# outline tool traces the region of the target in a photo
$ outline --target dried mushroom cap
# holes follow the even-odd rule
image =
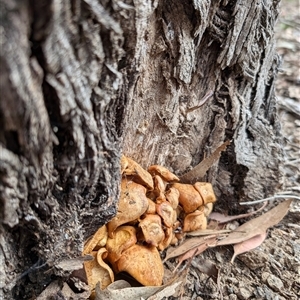
[[[146,198],[148,199],[148,210],[147,208],[146,214],[155,214],[156,212],[156,205],[154,201],[153,202],[150,198]]]
[[[118,207],[118,211],[115,217],[107,224],[108,232],[109,237],[113,238],[113,233],[117,227],[126,223],[133,221],[137,219],[147,210],[148,206],[148,200],[146,196],[146,188],[141,185],[131,181],[129,181],[125,178],[126,179],[122,179],[121,186],[121,193]]]
[[[176,181],[177,183],[180,179],[177,176],[172,173],[166,168],[162,166],[158,165],[153,165],[148,168],[148,172],[153,175],[157,175],[161,176],[164,180],[168,182],[172,182]]]
[[[123,251],[124,251],[133,245],[137,242],[136,233],[136,229],[132,226],[119,226],[114,233],[114,237],[113,238],[109,238],[107,239],[106,248],[108,252],[108,261],[112,264],[114,264],[121,256]]]
[[[173,186],[175,188],[179,191],[179,201],[183,208],[186,213],[190,213],[196,210],[199,206],[203,205],[203,201],[200,195],[193,185],[188,184],[174,183]]]
[[[104,289],[110,284],[114,281],[114,275],[111,269],[103,260],[104,259],[107,252],[108,251],[104,248],[103,248],[98,251],[92,251],[90,254],[95,258],[91,261],[88,261],[84,262],[84,267],[86,274],[89,287],[92,292],[95,288],[97,283],[100,282],[100,289]],[[100,261],[100,265],[99,263],[98,261]]]
[[[166,227],[164,231],[165,235],[165,239],[158,245],[158,249],[161,251],[167,248],[170,244],[172,240],[174,235],[173,230],[171,227]]]
[[[162,202],[157,204],[156,205],[156,210],[157,214],[161,217],[164,223],[167,227],[172,227],[172,226],[174,222],[174,214],[176,213],[169,202],[165,201]]]
[[[206,205],[205,203],[204,212],[205,216],[208,217],[211,213],[213,209],[213,203],[207,203]]]
[[[198,191],[201,196],[203,200],[203,204],[212,203],[213,203],[216,201],[216,197],[213,190],[211,183],[205,182],[196,182],[194,185],[195,189]]]
[[[163,265],[158,251],[156,247],[150,246],[152,247],[141,245],[136,244],[124,251],[121,257],[117,263],[119,272],[124,271],[128,273],[144,286],[160,286],[162,283],[164,272]]]
[[[141,228],[145,242],[153,246],[157,247],[160,242],[166,237],[162,228],[161,220],[160,216],[151,214],[148,214],[144,219],[140,221],[139,226]]]
[[[134,176],[134,181],[146,186],[148,189],[153,190],[154,186],[153,181],[151,174],[144,169],[137,163],[133,160],[127,157],[126,157],[128,164],[126,168],[123,173],[125,175],[130,175]]]
[[[167,200],[171,205],[173,209],[176,209],[179,203],[179,192],[176,188],[172,187],[165,192],[165,196]]]
[[[155,192],[157,196],[159,196],[165,192],[166,185],[164,181],[159,175],[155,175],[153,178],[154,182],[154,192]]]
[[[84,248],[82,255],[85,255],[90,253],[97,247],[101,247],[105,246],[107,238],[107,228],[104,224],[104,226],[100,227],[94,235],[85,243]]]
[[[185,216],[184,220],[183,231],[186,232],[192,231],[200,229],[206,229],[207,225],[207,219],[203,211],[196,210],[196,211]]]

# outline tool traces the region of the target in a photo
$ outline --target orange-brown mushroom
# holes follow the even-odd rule
[[[117,263],[119,272],[124,271],[128,273],[144,286],[160,286],[162,283],[164,272],[163,265],[158,251],[156,247],[152,246],[147,246],[135,244],[124,252],[120,258]]]
[[[179,203],[179,195],[180,195],[178,190],[176,188],[172,187],[165,192],[165,196],[167,200],[171,205],[174,208],[172,209],[176,209]]]
[[[158,249],[161,251],[167,248],[170,244],[172,240],[174,235],[172,227],[166,227],[164,230],[165,235],[165,239],[158,245]]]
[[[114,267],[114,263],[121,257],[123,251],[124,251],[133,245],[137,242],[136,233],[136,229],[132,226],[128,226],[124,225],[119,227],[115,230],[113,238],[109,238],[107,239],[106,248],[108,252],[108,260]]]
[[[197,210],[196,211],[186,215],[184,220],[183,231],[186,232],[192,231],[200,229],[206,229],[207,223],[207,219],[203,211]]]
[[[138,163],[131,159],[127,157],[126,157],[128,164],[126,168],[123,173],[125,175],[131,175],[134,177],[134,181],[136,181],[136,182],[146,186],[148,189],[152,190],[154,187],[153,180],[151,174],[141,167]]]
[[[121,183],[121,193],[118,207],[118,211],[115,217],[107,224],[108,234],[111,239],[113,237],[113,233],[117,227],[126,223],[133,221],[137,219],[147,210],[148,206],[148,200],[146,196],[146,188],[143,186],[132,181],[128,181],[125,177]]]
[[[153,179],[154,181],[154,191],[157,197],[158,196],[163,195],[165,191],[166,185],[166,184],[162,178],[158,175],[154,175]]]
[[[158,215],[162,218],[164,224],[168,227],[172,227],[173,224],[175,220],[174,220],[176,217],[176,213],[169,202],[165,201],[159,202],[161,203],[156,204],[156,211]],[[175,214],[175,218],[174,216]]]
[[[84,263],[84,267],[89,287],[93,295],[95,287],[98,282],[100,282],[100,287],[101,289],[105,289],[108,285],[114,281],[114,275],[111,269],[103,260],[104,259],[106,254],[107,254],[107,249],[103,248],[98,251],[92,251],[90,254],[95,258],[91,261],[85,261]],[[100,260],[100,265],[99,263]]]
[[[153,246],[157,247],[160,242],[166,237],[162,228],[161,220],[160,216],[151,214],[147,214],[144,219],[140,221],[139,226],[141,228],[145,242]]]
[[[203,205],[203,201],[199,193],[194,187],[193,185],[188,184],[174,183],[173,186],[175,188],[179,191],[179,201],[183,208],[186,213],[190,213],[196,210],[199,206]]]
[[[205,182],[196,182],[194,185],[195,189],[198,191],[201,196],[203,200],[203,204],[212,203],[213,203],[216,201],[216,197],[213,190],[211,183]]]
[[[204,213],[207,218],[211,213],[213,209],[213,203],[207,203],[204,207]]]
[[[100,248],[105,246],[107,239],[107,228],[104,224],[104,226],[100,227],[92,237],[85,243],[83,253],[81,254],[85,255],[90,253],[96,248]]]
[[[165,181],[170,182],[178,182],[179,180],[179,178],[168,170],[168,169],[162,166],[158,165],[153,165],[148,168],[148,172],[153,175],[158,175],[162,177]]]
[[[150,198],[146,198],[148,199],[148,208],[146,212],[146,214],[155,214],[156,210],[156,205],[154,201],[153,202]]]

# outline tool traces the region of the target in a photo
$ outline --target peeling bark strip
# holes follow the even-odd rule
[[[225,1],[213,1],[129,0],[125,1],[75,0],[30,1],[1,0],[1,29],[0,174],[0,261],[3,269],[0,273],[0,298],[34,298],[51,280],[51,273],[62,276],[70,273],[58,263],[81,255],[83,239],[114,215],[119,191],[119,162],[121,150],[144,166],[156,163],[170,168],[178,175],[186,173],[226,140],[233,141],[221,157],[220,162],[209,170],[206,180],[212,182],[220,198],[220,205],[228,205],[231,209],[243,198],[262,198],[273,193],[280,180],[279,167],[282,159],[281,140],[275,106],[274,83],[279,61],[274,49],[273,31],[278,12],[279,1]],[[201,102],[210,91],[214,94],[208,101]]]

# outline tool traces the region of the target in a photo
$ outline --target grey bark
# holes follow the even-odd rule
[[[230,212],[238,210],[238,201],[256,199],[272,194],[280,184],[280,167],[283,154],[277,117],[274,84],[279,62],[274,46],[274,24],[277,18],[279,1],[220,1],[194,1],[148,0],[108,1],[86,0],[18,1],[1,0],[1,28],[0,175],[0,260],[3,267],[0,271],[0,298],[32,297],[42,291],[43,286],[51,282],[51,274],[61,277],[68,275],[73,267],[63,267],[65,262],[72,262],[80,256],[84,239],[115,214],[119,191],[119,159],[122,151],[146,167],[153,163],[165,165],[177,174],[182,175],[211,153],[226,140],[231,140],[231,144],[218,163],[213,166],[203,179],[212,182],[222,208]],[[202,106],[201,99],[209,92],[213,94]]]

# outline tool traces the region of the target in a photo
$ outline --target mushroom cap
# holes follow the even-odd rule
[[[148,207],[146,213],[147,214],[155,214],[156,210],[156,205],[154,201],[149,198],[147,198],[148,200]]]
[[[211,183],[205,182],[196,182],[194,185],[195,189],[198,191],[201,196],[203,200],[203,204],[212,203],[216,202],[216,197],[213,190]]]
[[[172,226],[175,221],[177,215],[176,213],[169,202],[167,201],[163,201],[161,202],[156,204],[156,211],[158,215],[162,218],[164,224],[168,227],[172,227]]]
[[[165,196],[167,200],[171,205],[174,208],[172,209],[176,209],[179,203],[179,197],[180,193],[179,192],[175,187],[171,187],[165,192]]]
[[[90,290],[93,291],[95,288],[97,283],[100,282],[100,287],[101,289],[105,289],[108,285],[114,281],[114,275],[111,269],[103,260],[105,258],[107,251],[104,247],[98,251],[92,251],[90,254],[95,258],[91,261],[85,261],[84,263],[84,267],[86,274],[87,279]]]
[[[107,225],[108,231],[108,235],[111,239],[113,237],[113,233],[117,227],[126,223],[133,221],[137,219],[147,210],[148,206],[148,200],[146,196],[146,188],[143,186],[132,181],[128,181],[125,177],[121,182],[121,191],[117,214]]]
[[[137,242],[136,233],[136,229],[132,226],[128,226],[124,225],[126,226],[121,226],[119,227],[115,230],[113,238],[109,238],[107,239],[106,248],[108,252],[108,261],[112,264],[114,264],[121,256],[123,252],[124,251],[133,245]]]
[[[108,235],[107,231],[107,227],[105,225],[101,227],[100,227],[92,237],[85,243],[84,248],[82,255],[85,255],[91,253],[96,247],[100,248],[105,246],[107,239],[107,235]]]
[[[166,227],[164,230],[165,235],[165,239],[158,245],[158,249],[161,251],[167,248],[170,244],[172,240],[174,235],[173,230],[171,227]]]
[[[139,227],[141,228],[145,242],[153,246],[157,247],[160,242],[166,237],[162,228],[161,220],[160,216],[151,214],[147,214],[144,219],[140,220]]]
[[[213,209],[213,203],[207,203],[206,205],[205,203],[204,209],[204,213],[207,218],[211,213]]]
[[[190,213],[196,210],[199,206],[203,205],[203,201],[199,193],[194,187],[194,186],[189,184],[173,183],[175,184],[171,185],[179,191],[179,201],[181,205],[186,213]]]
[[[124,271],[128,273],[144,286],[161,286],[164,274],[164,270],[162,262],[158,251],[156,247],[152,246],[147,246],[136,244],[124,251],[117,263],[119,272]]]
[[[153,180],[151,174],[141,167],[138,163],[131,159],[127,157],[126,157],[128,164],[123,173],[125,175],[131,175],[133,176],[133,180],[147,187],[148,189],[153,190],[154,186]]]
[[[187,232],[196,230],[201,229],[206,229],[207,225],[207,219],[203,211],[197,210],[196,211],[186,215],[184,219],[183,232]]]
[[[157,196],[159,196],[164,193],[166,188],[166,184],[162,178],[158,175],[154,175],[153,177],[154,183],[154,191]]]
[[[170,182],[177,182],[180,180],[177,176],[172,173],[166,168],[162,166],[158,165],[153,165],[148,168],[148,172],[153,175],[158,175],[162,177],[165,181]]]

